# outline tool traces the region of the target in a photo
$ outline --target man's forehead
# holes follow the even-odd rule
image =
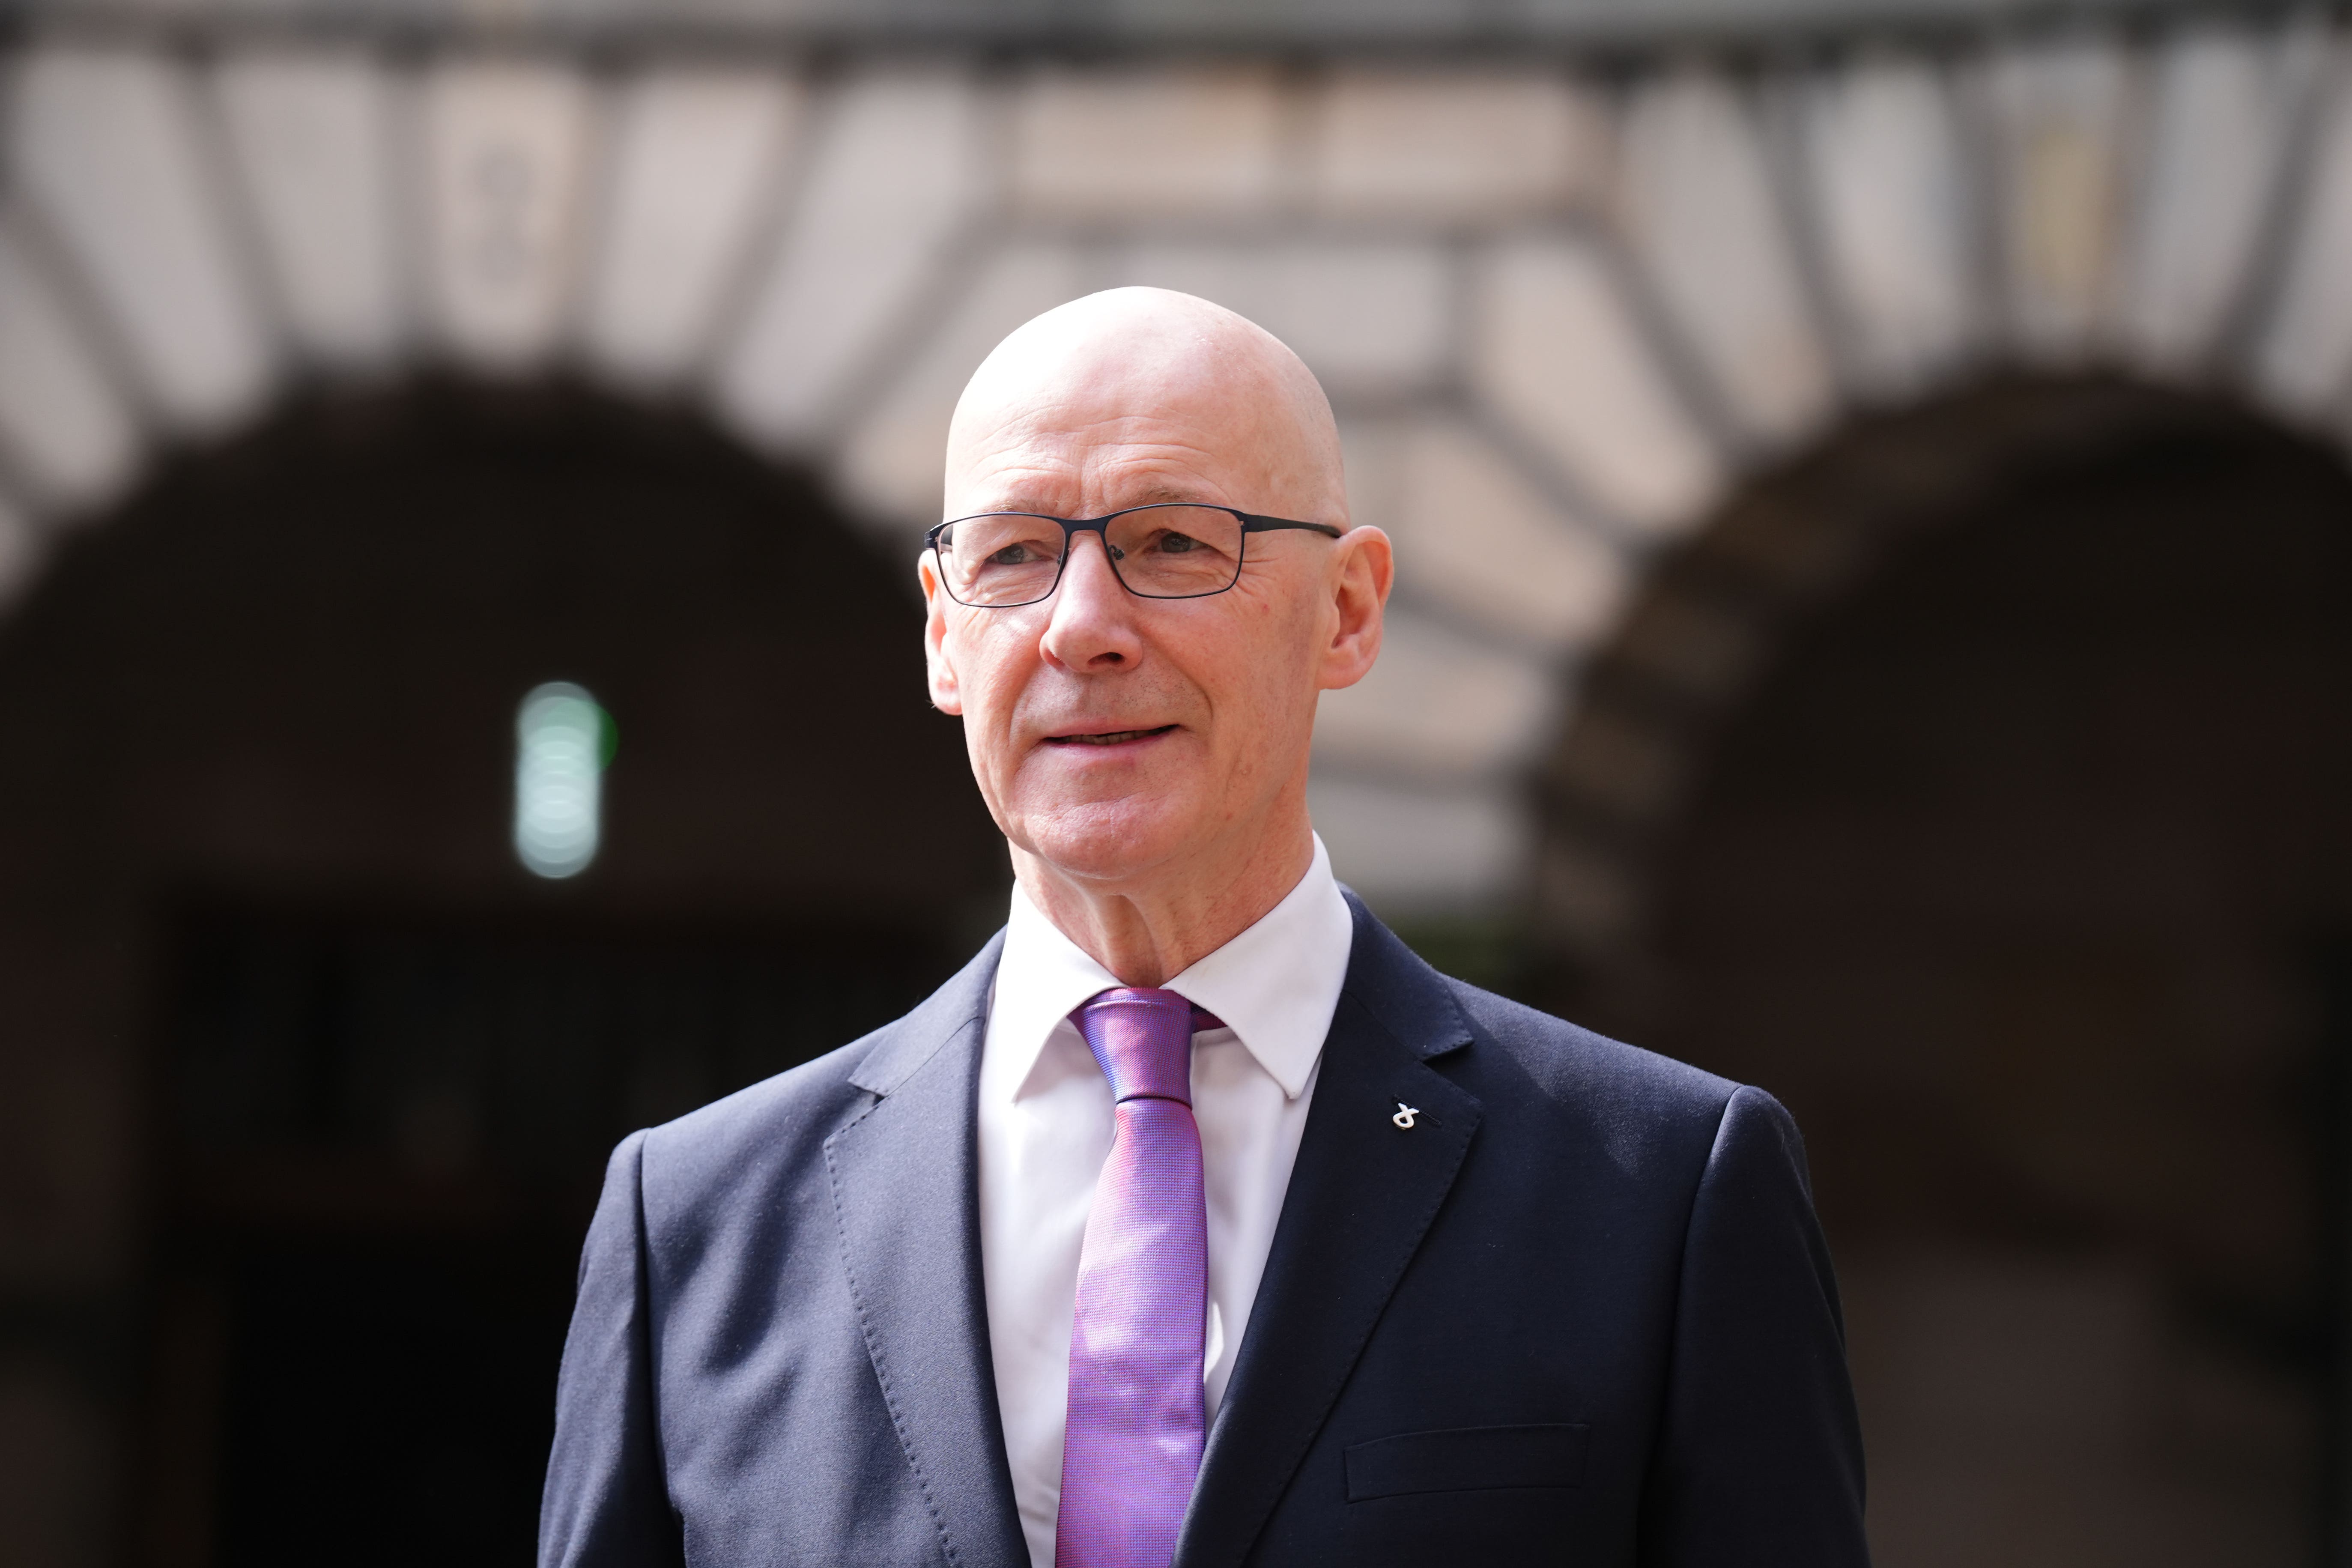
[[[1182,500],[1230,505],[1234,486],[1247,484],[1254,466],[1222,460],[1215,451],[1192,446],[1155,443],[1095,443],[1055,448],[1013,446],[974,455],[958,478],[958,491],[972,510],[1047,504],[1076,507],[1090,497],[1107,507]]]
[[[971,398],[959,415],[960,436],[976,445],[1024,444],[1071,447],[1108,445],[1196,441],[1206,432],[1229,440],[1234,434],[1297,422],[1286,402],[1265,387],[1234,381],[1139,375],[1127,378],[1081,377],[1064,382],[1043,379],[989,389],[991,395]]]
[[[967,408],[959,417],[954,442],[973,460],[1035,460],[1053,464],[1098,460],[1150,460],[1157,457],[1222,452],[1295,437],[1297,422],[1289,408],[1275,400],[1226,394],[1203,395],[1197,388],[1145,382],[1117,387],[1038,388],[1032,395],[997,399]]]

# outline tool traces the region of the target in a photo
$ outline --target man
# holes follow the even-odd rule
[[[1833,1285],[1790,1121],[1769,1098],[1508,1003],[1432,972],[1333,880],[1304,795],[1317,694],[1360,680],[1376,658],[1392,560],[1378,530],[1349,527],[1332,416],[1306,367],[1265,331],[1204,300],[1123,289],[1062,306],[1013,333],[974,374],[949,437],[945,517],[920,560],[932,700],[962,720],[974,776],[1009,846],[1018,884],[1007,929],[923,1006],[860,1042],[620,1145],[584,1254],[541,1526],[544,1565],[926,1563],[1017,1568],[1256,1563],[1863,1564],[1860,1451]]]

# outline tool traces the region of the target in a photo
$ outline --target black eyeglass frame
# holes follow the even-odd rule
[[[939,523],[926,531],[925,550],[937,552],[940,537],[960,523],[996,517],[1024,517],[1055,522],[1064,529],[1064,545],[1054,579],[1045,592],[1031,599],[995,605],[970,605],[955,596],[942,571],[940,584],[953,602],[969,608],[1011,609],[1041,603],[1054,595],[1071,559],[1076,533],[1093,532],[1097,536],[1114,576],[1127,593],[1141,598],[1178,600],[1213,596],[1236,587],[1246,553],[1246,538],[1253,533],[1288,531],[1316,531],[1336,541],[1346,531],[1333,525],[1278,518],[1207,503],[1163,502],[1125,509],[1094,519],[1062,519],[1047,514],[1009,511],[971,514]],[[1116,520],[1137,512],[1181,508],[1187,510],[1214,510],[1240,520],[1244,542],[1234,579],[1221,588],[1183,595],[1151,595],[1133,588],[1118,571],[1118,555],[1108,540],[1108,524]]]

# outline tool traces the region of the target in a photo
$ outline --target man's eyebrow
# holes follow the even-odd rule
[[[1182,488],[1166,485],[1155,485],[1139,491],[1139,499],[1131,505],[1178,503],[1213,504],[1218,503],[1202,503],[1197,492]]]

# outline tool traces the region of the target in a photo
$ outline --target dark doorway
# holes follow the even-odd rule
[[[851,1039],[919,1000],[1002,915],[1003,854],[970,785],[958,729],[925,703],[911,565],[846,525],[807,484],[752,458],[697,424],[566,390],[429,386],[308,406],[229,448],[183,459],[118,517],[78,538],[0,632],[0,971],[30,1026],[0,1047],[9,1075],[79,1075],[80,1123],[42,1127],[12,1159],[55,1191],[54,1225],[98,1260],[59,1269],[48,1297],[100,1330],[52,1340],[147,1438],[126,1487],[124,1552],[135,1560],[189,1564],[526,1560],[578,1241],[613,1140]],[[548,883],[523,870],[509,842],[517,703],[558,679],[591,689],[618,724],[598,858],[577,879]]]
[[[956,955],[921,926],[614,931],[551,921],[372,921],[210,910],[184,923],[179,990],[168,1035],[173,1174],[160,1260],[169,1386],[214,1385],[210,1399],[182,1398],[157,1446],[173,1491],[204,1500],[218,1563],[308,1564],[331,1540],[339,1563],[528,1562],[552,1418],[551,1390],[583,1231],[604,1155],[617,1139],[851,1040],[917,1003]]]
[[[2352,910],[2352,481],[2335,455],[2229,409],[2111,386],[2011,386],[1846,438],[1745,504],[1876,542],[1849,550],[1811,605],[1790,608],[1762,667],[1711,727],[1687,729],[1688,791],[1649,847],[1639,935],[1586,975],[1585,1004],[1645,1043],[1780,1094],[1807,1130],[1820,1204],[1841,1267],[1870,1457],[1873,1537],[1884,1565],[2303,1565],[2342,1514],[2341,1458],[2328,1457],[2343,1342],[2340,1068],[2328,1058],[2321,952]],[[1731,597],[1736,569],[1699,543],[1679,572]],[[1936,444],[1979,454],[1949,487],[1918,483]],[[1899,491],[1925,499],[1906,515],[1852,516],[1857,504]],[[1986,439],[2005,423],[2032,441]]]

